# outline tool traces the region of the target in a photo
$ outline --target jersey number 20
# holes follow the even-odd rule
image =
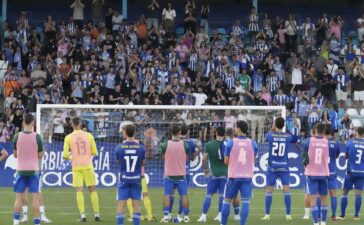
[[[272,153],[273,156],[284,156],[285,154],[285,152],[286,144],[284,143],[273,142]]]

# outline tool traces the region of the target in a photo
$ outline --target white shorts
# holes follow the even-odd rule
[[[364,101],[364,91],[354,91],[354,101]]]
[[[342,100],[343,101],[347,101],[347,92],[341,91],[342,90],[337,90],[335,91],[337,100],[338,101]]]

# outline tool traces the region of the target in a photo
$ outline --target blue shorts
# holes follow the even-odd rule
[[[227,179],[225,187],[224,196],[227,199],[235,199],[237,196],[240,191],[241,196],[241,199],[250,199],[252,194],[252,180],[250,179],[238,179],[231,178]]]
[[[338,182],[335,176],[334,178],[330,177],[329,177],[328,182],[328,189],[330,190],[334,190],[338,189]]]
[[[38,193],[40,192],[39,181],[40,183],[39,175],[25,176],[17,175],[15,180],[14,187],[14,192],[19,193],[24,193],[27,187],[30,193]]]
[[[344,191],[345,190],[352,190],[354,186],[355,191],[356,190],[364,190],[364,177],[360,177],[356,176],[346,175],[343,186]]]
[[[142,188],[141,183],[119,183],[117,191],[117,200],[127,200],[130,198],[133,200],[141,200],[142,196]]]
[[[164,195],[173,195],[174,189],[178,189],[177,190],[180,196],[184,196],[187,195],[187,187],[188,189],[187,179],[185,178],[178,180],[172,180],[168,178],[165,178],[164,181]]]
[[[226,182],[226,178],[220,178],[211,176],[208,178],[207,187],[207,195],[210,195],[218,193],[221,195],[225,194],[224,193],[225,186]]]
[[[316,179],[311,177],[307,177],[306,180],[306,194],[313,195],[319,194],[320,195],[327,195],[328,193],[328,180],[326,179]]]
[[[275,171],[267,170],[266,176],[267,182],[266,186],[274,186],[276,184],[276,180],[279,178],[281,181],[282,185],[284,185],[285,186],[290,184],[290,173],[287,171]]]

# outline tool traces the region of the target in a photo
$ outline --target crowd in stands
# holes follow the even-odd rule
[[[41,32],[32,26],[26,13],[22,11],[17,21],[6,21],[3,25],[0,65],[1,92],[4,99],[4,121],[0,123],[1,136],[5,137],[9,132],[21,128],[22,115],[25,111],[36,112],[36,104],[98,104],[191,105],[286,105],[288,110],[287,129],[294,134],[307,133],[315,122],[331,123],[335,130],[344,130],[341,135],[348,136],[353,128],[350,118],[344,113],[347,107],[363,108],[364,96],[364,46],[363,42],[364,28],[364,15],[358,15],[358,21],[346,21],[338,15],[328,15],[324,13],[316,18],[307,17],[302,24],[298,24],[293,14],[284,18],[266,14],[262,17],[253,7],[248,15],[242,15],[227,28],[210,27],[209,22],[210,10],[214,9],[213,3],[204,2],[196,4],[194,0],[186,0],[185,15],[177,15],[172,1],[163,6],[158,0],[147,1],[145,15],[141,15],[138,22],[127,21],[116,9],[108,8],[104,0],[92,0],[92,20],[84,19],[84,11],[89,7],[80,0],[75,0],[70,7],[74,15],[61,21],[54,21],[51,15],[46,19]],[[342,29],[345,23],[357,23],[358,28],[357,35],[352,38],[342,37]],[[176,23],[176,17],[184,17],[183,27]]]

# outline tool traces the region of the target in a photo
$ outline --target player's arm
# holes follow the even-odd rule
[[[8,151],[7,153],[6,149],[2,148],[4,149],[1,149],[0,156],[0,162],[7,158],[8,156]]]
[[[17,145],[18,137],[18,133],[14,136],[13,141],[13,154],[16,159],[17,157]]]
[[[41,159],[42,159],[44,154],[43,143],[42,138],[40,134],[37,134],[36,136],[38,148],[38,158]]]
[[[70,137],[71,136],[67,135],[64,141],[63,154],[63,159],[68,160],[70,160],[70,155],[69,151],[70,147]]]
[[[224,162],[227,166],[229,163],[229,156],[231,152],[233,145],[233,141],[231,140],[225,145],[223,145],[224,151]]]
[[[209,149],[208,151],[209,147],[209,143],[208,145],[207,143],[205,153],[203,154],[202,163],[202,167],[204,171],[205,176],[208,176],[209,172],[209,169],[207,165],[208,155]]]
[[[256,141],[252,141],[252,144],[254,152],[255,159],[258,160],[257,153],[258,155],[258,145]]]
[[[340,154],[340,146],[338,141],[336,141],[335,144],[336,159],[337,158],[338,158]]]
[[[96,143],[94,138],[91,133],[88,133],[88,136],[91,143],[91,152],[92,156],[97,156],[98,153]]]
[[[162,159],[164,160],[164,156],[166,152],[167,146],[167,142],[165,142],[161,144],[159,150],[160,155],[162,155]]]
[[[304,147],[303,156],[303,164],[304,166],[308,165],[309,161],[308,153],[309,145],[309,141],[310,143],[309,139],[307,139]]]
[[[351,141],[348,141],[346,145],[345,152],[345,159],[348,159],[349,157],[349,150],[351,143]]]

